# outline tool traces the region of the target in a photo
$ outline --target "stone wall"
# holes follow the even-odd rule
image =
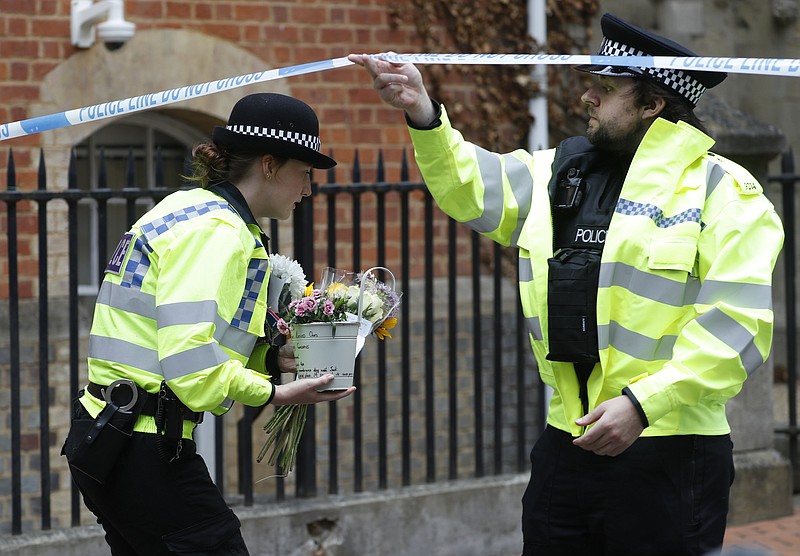
[[[261,556],[305,556],[309,555],[344,556],[375,554],[398,556],[507,556],[520,553],[522,546],[520,525],[521,497],[528,480],[527,474],[430,485],[347,497],[333,497],[319,501],[304,501],[267,505],[249,509],[234,508],[242,523],[242,531],[251,553]],[[0,553],[10,556],[106,556],[108,552],[101,528],[95,525],[17,537],[0,537]]]
[[[655,0],[647,2],[631,0],[602,0],[603,9],[679,42],[701,55],[731,57],[763,57],[792,58],[797,56],[798,4],[795,0]],[[727,405],[735,448],[736,479],[732,489],[730,522],[734,524],[792,513],[793,478],[785,443],[779,442],[780,451],[776,450],[775,423],[773,413],[773,370],[776,365],[785,365],[785,284],[781,269],[784,252],[779,259],[774,281],[775,337],[772,356],[768,362],[748,379],[742,392]],[[779,154],[788,146],[800,144],[800,132],[791,123],[799,95],[794,78],[741,75],[730,75],[721,85],[709,91],[699,103],[697,112],[717,141],[713,150],[742,164],[761,182],[767,195],[781,215],[780,188],[767,182],[767,175],[779,172]],[[649,4],[649,9],[641,9],[644,3]]]

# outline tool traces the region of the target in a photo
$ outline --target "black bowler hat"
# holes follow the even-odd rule
[[[255,93],[242,98],[234,105],[226,126],[216,126],[212,135],[213,142],[223,147],[252,152],[263,152],[286,158],[298,160],[311,164],[313,168],[327,169],[337,165],[336,161],[320,152],[319,121],[312,108],[305,103],[292,97],[275,93]]]
[[[602,56],[665,56],[694,57],[698,55],[675,42],[628,23],[611,14],[607,13],[601,17],[601,27],[604,37],[598,54]],[[575,69],[589,73],[619,77],[642,77],[654,81],[661,86],[672,90],[685,98],[694,106],[706,90],[719,84],[728,76],[724,72],[685,71],[673,69],[596,65],[579,65]]]

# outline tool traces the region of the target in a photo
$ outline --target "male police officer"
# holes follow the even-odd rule
[[[518,248],[521,300],[541,378],[554,389],[546,429],[532,451],[532,477],[523,498],[524,555],[700,556],[722,545],[733,473],[732,450],[724,402],[739,392],[748,374],[759,368],[769,354],[772,337],[771,274],[784,237],[781,224],[757,181],[739,165],[707,151],[714,144],[692,111],[703,92],[724,80],[725,74],[637,67],[584,66],[576,68],[597,75],[593,84],[581,97],[589,116],[586,137],[569,138],[553,150],[494,154],[464,140],[449,122],[445,108],[429,98],[417,68],[351,54],[350,60],[365,67],[383,101],[406,112],[417,163],[439,206],[451,216],[500,243]],[[695,56],[684,47],[606,14],[602,19],[602,55],[636,56],[649,55]]]

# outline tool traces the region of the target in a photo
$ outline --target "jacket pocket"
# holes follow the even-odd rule
[[[697,252],[697,237],[688,235],[665,235],[659,238],[657,233],[650,244],[648,266],[652,270],[676,270],[691,273],[695,263]]]

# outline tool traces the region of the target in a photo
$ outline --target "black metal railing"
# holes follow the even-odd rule
[[[375,342],[357,362],[358,391],[350,400],[311,408],[296,472],[287,479],[278,467],[266,487],[257,486],[257,476],[267,474],[254,466],[254,445],[259,441],[258,428],[266,417],[264,408],[239,408],[239,417],[215,418],[214,474],[220,490],[248,505],[288,499],[291,486],[298,498],[351,493],[528,470],[527,451],[542,424],[543,389],[534,370],[514,281],[500,262],[516,256],[460,226],[440,212],[422,183],[411,182],[404,153],[398,182],[386,182],[383,155],[378,156],[375,183],[363,183],[357,152],[349,181],[340,184],[333,168],[315,188],[315,194],[297,207],[291,229],[269,222],[272,252],[292,252],[311,278],[326,265],[360,269],[370,266],[391,266],[405,295],[396,334],[391,343]],[[61,447],[70,398],[85,382],[86,305],[92,302],[79,294],[79,254],[87,249],[78,236],[79,204],[93,203],[96,213],[97,269],[104,268],[108,254],[109,203],[124,203],[127,225],[135,221],[141,200],[156,202],[176,189],[166,187],[161,163],[156,163],[155,188],[138,189],[130,152],[123,188],[110,188],[101,153],[97,189],[79,188],[74,154],[70,157],[66,188],[49,187],[44,152],[39,152],[35,189],[19,188],[14,153],[9,151],[5,175],[8,188],[0,193],[5,209],[5,253],[0,252],[0,268],[6,268],[7,298],[7,342],[0,340],[0,382],[8,391],[8,432],[8,467],[0,476],[10,486],[0,492],[1,533],[13,533],[86,523],[86,513],[74,485],[67,494],[60,490],[67,472],[63,459],[50,457]],[[783,259],[785,283],[788,395],[787,425],[775,429],[788,438],[790,459],[795,470],[798,466],[795,240],[794,187],[798,180],[791,151],[785,153],[780,174],[767,180],[782,187],[782,214],[786,235]],[[56,496],[67,496],[69,516],[54,512]],[[49,241],[53,234],[64,237],[63,254]],[[65,267],[68,276],[53,277],[54,270]],[[66,231],[58,228],[59,221],[67,221]]]
[[[532,360],[519,305],[516,276],[503,271],[516,256],[457,225],[439,211],[422,183],[411,183],[404,152],[398,182],[386,182],[382,153],[378,157],[375,183],[363,183],[357,152],[350,181],[340,184],[333,169],[326,174],[327,183],[315,186],[316,194],[297,206],[291,229],[269,222],[272,252],[292,252],[311,280],[325,265],[361,269],[371,266],[391,266],[405,295],[394,340],[369,344],[357,361],[357,393],[348,400],[311,408],[296,471],[287,479],[279,468],[265,486],[257,484],[257,476],[269,474],[254,467],[254,445],[267,410],[263,408],[237,408],[239,419],[215,418],[214,472],[219,489],[249,505],[286,498],[292,485],[295,497],[307,498],[331,494],[344,494],[527,470],[527,451],[542,425],[542,390]],[[66,430],[70,399],[85,382],[85,350],[92,300],[79,294],[79,262],[87,259],[78,233],[80,204],[94,206],[97,261],[92,263],[101,272],[108,257],[109,205],[124,203],[127,226],[136,219],[142,199],[154,203],[175,190],[166,187],[161,164],[156,162],[155,188],[135,188],[133,154],[129,153],[124,187],[109,187],[104,156],[100,154],[97,189],[79,188],[74,152],[70,158],[66,187],[49,187],[44,154],[40,150],[36,190],[18,186],[13,151],[8,151],[7,190],[0,193],[5,209],[7,276],[8,305],[8,342],[0,341],[0,376],[9,389],[9,438],[9,492],[0,494],[5,534],[79,524],[88,517],[74,484],[67,495],[60,486],[68,475],[63,458],[55,458]],[[51,235],[63,237],[63,249],[52,249]],[[53,507],[69,507],[69,516],[54,513]],[[65,497],[68,503],[53,504],[54,496]],[[51,274],[64,267],[68,276],[55,276]],[[66,221],[66,231],[50,223]],[[280,235],[290,230],[289,242]]]

